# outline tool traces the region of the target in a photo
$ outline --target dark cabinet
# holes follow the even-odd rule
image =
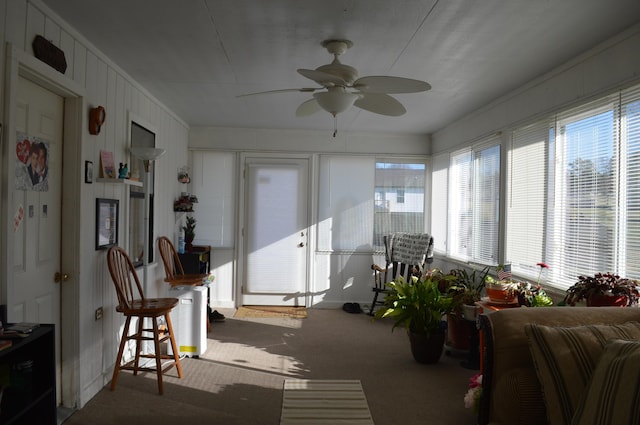
[[[0,351],[0,424],[29,424],[56,425],[55,339],[54,325],[39,325],[28,337],[12,339],[13,345]]]
[[[186,274],[206,274],[210,273],[211,253],[211,246],[198,246],[194,245],[190,251],[180,254],[178,254],[183,268]]]

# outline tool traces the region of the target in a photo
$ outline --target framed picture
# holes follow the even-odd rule
[[[119,209],[119,201],[114,199],[96,198],[96,250],[105,249],[118,243]]]
[[[93,181],[93,162],[91,161],[85,161],[85,183],[92,183]]]

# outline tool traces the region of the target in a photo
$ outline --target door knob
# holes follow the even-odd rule
[[[304,247],[304,244],[305,243],[301,242],[296,246],[300,247]]]
[[[65,282],[69,280],[70,278],[70,276],[68,274],[64,273],[56,272],[54,276],[54,282],[58,283],[59,282]]]

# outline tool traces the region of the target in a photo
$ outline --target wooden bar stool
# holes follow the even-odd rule
[[[114,246],[109,249],[107,256],[108,268],[115,286],[119,303],[115,310],[123,313],[126,319],[114,369],[111,385],[111,390],[115,389],[120,370],[132,370],[135,376],[140,371],[156,371],[159,394],[163,394],[162,374],[175,366],[178,373],[178,377],[182,379],[182,369],[169,312],[180,302],[177,298],[145,298],[140,282],[133,265],[127,253],[121,247]],[[129,340],[134,340],[136,345],[134,359],[122,365],[122,358],[126,344]],[[154,353],[142,354],[142,341],[153,341],[154,347]],[[160,344],[168,340],[171,345],[173,355],[165,355],[161,354]],[[140,365],[140,357],[155,359],[155,367]],[[137,328],[134,334],[129,335],[129,328],[132,317],[137,319]],[[158,327],[158,318],[164,318],[167,329],[162,331]],[[145,328],[145,320],[151,320],[151,328]],[[171,360],[163,365],[162,360]]]
[[[183,267],[177,252],[172,242],[165,236],[158,237],[158,246],[163,262],[165,273],[165,282],[169,283],[171,287],[178,286],[203,286],[205,279],[209,276],[206,274],[185,274]],[[210,332],[211,328],[207,311],[204,311],[204,319],[206,323],[207,332]],[[207,296],[207,306],[209,306],[209,297]],[[210,293],[207,287],[207,295]]]

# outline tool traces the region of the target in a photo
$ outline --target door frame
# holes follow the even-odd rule
[[[304,297],[304,307],[309,307],[312,277],[314,267],[313,256],[315,244],[315,228],[312,219],[315,215],[315,198],[313,189],[315,185],[313,179],[315,167],[314,155],[301,153],[297,154],[250,152],[242,152],[239,159],[238,176],[238,198],[237,233],[236,237],[237,243],[236,261],[237,261],[235,294],[236,308],[243,305],[243,288],[245,277],[245,256],[246,247],[243,233],[247,218],[246,209],[248,192],[246,187],[247,183],[246,163],[248,159],[262,158],[272,160],[278,160],[303,159],[308,161],[307,192],[306,202],[308,206],[307,211],[307,240],[308,246],[306,258],[306,267]]]
[[[0,172],[1,177],[0,190],[2,199],[9,200],[15,165],[11,153],[11,143],[16,131],[15,118],[17,89],[19,76],[23,77],[64,98],[63,149],[62,157],[63,167],[61,203],[72,205],[80,199],[81,191],[81,158],[85,104],[85,88],[9,42],[6,46],[4,108],[4,126],[2,130]],[[60,350],[61,377],[61,405],[70,408],[77,408],[80,400],[79,337],[80,273],[80,208],[62,208],[61,257],[61,269],[72,277],[61,285]],[[0,288],[0,303],[6,304],[7,288],[14,284],[12,271],[14,258],[12,248],[14,241],[13,233],[7,230],[12,228],[13,216],[7,201],[0,209],[0,215],[3,231],[0,241],[0,279],[7,283]]]

